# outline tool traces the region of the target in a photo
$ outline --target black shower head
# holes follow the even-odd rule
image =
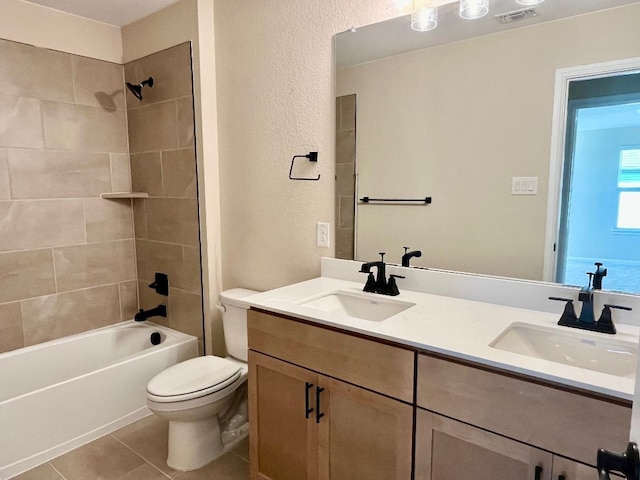
[[[142,93],[142,88],[146,85],[153,87],[154,82],[153,77],[150,77],[146,80],[145,80],[139,84],[135,85],[128,82],[126,84],[127,88],[140,100],[143,100]]]

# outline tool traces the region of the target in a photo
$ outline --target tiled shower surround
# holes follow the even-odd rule
[[[132,318],[138,306],[137,287],[139,283],[142,308],[167,302],[146,287],[156,270],[168,272],[171,286],[169,302],[170,317],[165,324],[202,338],[199,253],[189,44],[181,45],[124,66],[12,42],[0,39],[0,353]],[[157,81],[153,96],[146,89],[143,103],[124,91],[124,70],[135,76],[149,68]],[[130,191],[132,175],[136,188],[149,187],[149,200],[101,200],[102,192]],[[158,168],[147,168],[141,157],[154,157]],[[133,154],[130,168],[129,149]]]

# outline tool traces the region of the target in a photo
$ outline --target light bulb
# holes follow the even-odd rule
[[[411,28],[416,31],[423,32],[429,31],[437,27],[438,13],[437,7],[423,7],[416,10],[413,10],[411,16]]]
[[[489,10],[489,0],[460,0],[460,16],[465,19],[475,19],[480,18],[487,14]]]

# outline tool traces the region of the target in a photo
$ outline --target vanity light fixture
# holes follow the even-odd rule
[[[462,19],[477,19],[486,15],[489,11],[489,0],[413,0],[409,2],[406,0],[389,0],[388,4],[390,9],[398,13],[405,13],[411,5],[411,28],[416,31],[423,32],[435,29],[438,24],[438,7],[459,2],[459,14]],[[529,6],[541,3],[545,0],[514,0],[520,4]]]
[[[460,0],[460,17],[466,19],[476,19],[480,18],[484,16],[488,13],[489,9],[489,0]]]
[[[438,10],[437,6],[434,6],[432,1],[428,0],[413,0],[413,7],[411,15],[411,28],[416,31],[425,32],[433,29],[437,27],[438,15]]]

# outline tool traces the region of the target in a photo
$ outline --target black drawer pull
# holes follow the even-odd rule
[[[312,387],[313,387],[313,383],[305,382],[305,418],[308,419],[310,414],[315,410],[311,407],[310,408],[309,396],[309,392]]]
[[[565,475],[559,475],[558,478],[558,480],[566,480],[566,479]]]
[[[538,465],[538,466],[535,467],[535,474],[534,479],[537,480],[541,480],[542,478],[543,467]]]
[[[325,389],[320,387],[316,387],[316,423],[320,423],[320,418],[324,417],[324,413],[321,413],[320,400],[320,395]]]

